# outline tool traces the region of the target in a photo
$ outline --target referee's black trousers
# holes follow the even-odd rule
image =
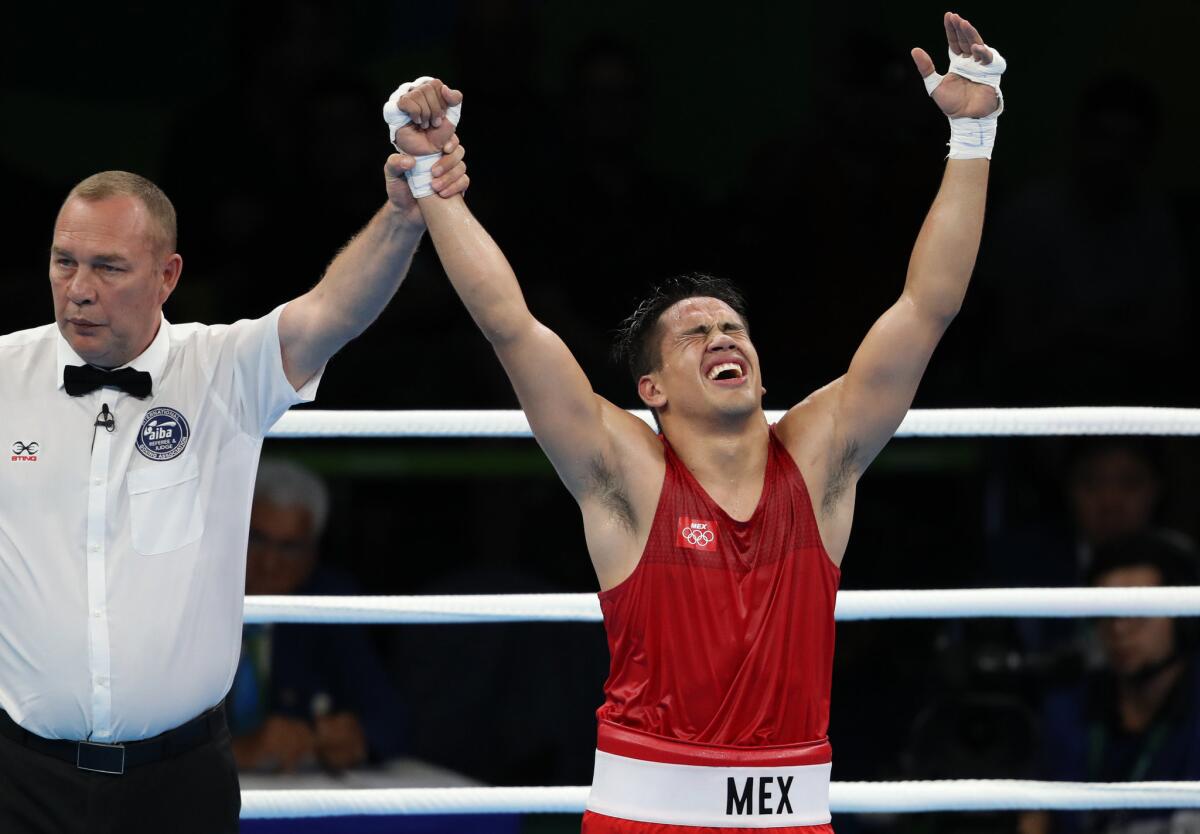
[[[241,803],[238,777],[227,727],[209,740],[183,754],[130,769],[120,776],[81,770],[73,764],[30,749],[9,738],[0,735],[0,831],[4,834],[199,834],[237,834]]]

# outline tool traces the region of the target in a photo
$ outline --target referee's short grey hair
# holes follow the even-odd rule
[[[290,460],[273,458],[265,458],[260,461],[254,491],[254,501],[263,500],[280,507],[298,507],[308,510],[312,518],[314,536],[320,536],[323,532],[329,515],[330,499],[328,487],[322,479],[310,470]]]

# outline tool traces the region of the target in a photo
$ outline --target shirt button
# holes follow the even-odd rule
[[[97,608],[92,611],[92,616],[97,619],[103,617],[103,609]]]
[[[88,549],[94,553],[100,551],[100,544],[91,544]]]
[[[97,485],[98,486],[102,484],[103,482],[102,478],[97,477],[92,480],[93,485]]]
[[[108,678],[105,676],[99,675],[95,677],[95,682],[98,686],[105,687],[108,682]]]

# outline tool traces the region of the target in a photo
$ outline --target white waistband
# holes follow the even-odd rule
[[[770,828],[827,824],[831,821],[828,798],[831,764],[773,767],[712,767],[644,761],[597,751],[594,778],[586,807],[590,811],[621,819],[664,824],[716,827]]]

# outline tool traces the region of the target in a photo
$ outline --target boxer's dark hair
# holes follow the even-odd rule
[[[710,297],[724,302],[740,316],[748,332],[749,326],[745,299],[735,285],[728,280],[703,273],[694,272],[673,277],[655,286],[618,328],[613,357],[626,364],[635,382],[644,375],[659,369],[662,363],[660,318],[664,312],[678,302],[692,297]]]

